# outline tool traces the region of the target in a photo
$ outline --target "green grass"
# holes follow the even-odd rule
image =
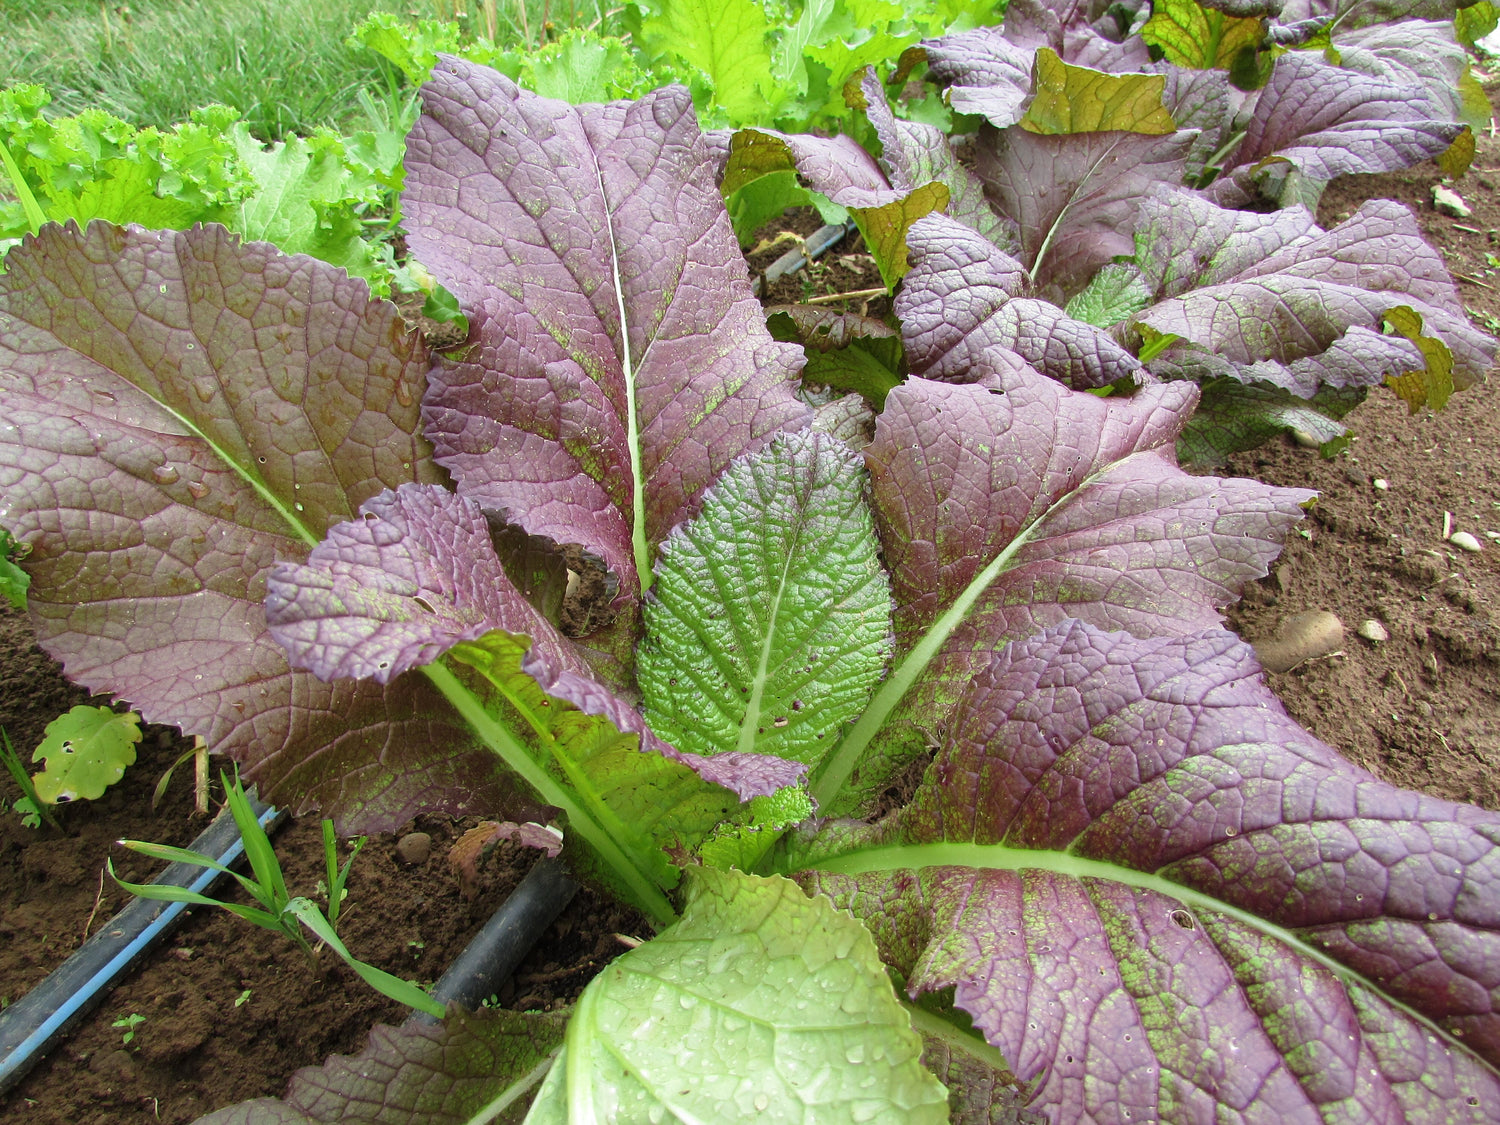
[[[372,10],[394,11],[413,18],[457,20],[468,33],[488,37],[491,29],[500,43],[538,42],[549,23],[557,28],[604,19],[603,0],[133,0],[0,0],[0,89],[19,82],[37,82],[53,92],[52,114],[72,114],[93,106],[141,126],[165,127],[186,120],[191,109],[215,102],[235,106],[262,140],[278,140],[325,125],[342,130],[368,125],[355,97],[360,89],[387,90],[388,76],[377,59],[343,46],[348,33]]]
[[[138,0],[132,4],[77,0],[0,0],[0,87],[28,81],[46,85],[55,97],[51,111],[68,115],[94,106],[139,125],[164,127],[187,118],[191,109],[217,101],[237,107],[262,139],[279,139],[323,124],[341,128],[360,119],[354,92],[385,83],[374,59],[346,49],[343,39],[370,10],[403,10],[414,5],[396,0],[321,0],[300,4],[283,0]],[[433,14],[420,0],[414,8],[422,17]]]

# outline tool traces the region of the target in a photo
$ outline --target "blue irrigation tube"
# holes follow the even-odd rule
[[[43,981],[0,1013],[0,1095],[7,1093],[64,1036],[100,1003],[124,970],[174,928],[190,904],[134,899]],[[228,867],[243,856],[243,839],[227,809],[191,844],[192,849],[213,857]],[[181,886],[204,895],[224,874],[180,861],[169,865],[154,883]],[[261,825],[269,831],[287,814],[251,799]]]
[[[64,1036],[96,1008],[130,964],[157,943],[176,925],[190,904],[134,899],[54,972],[0,1014],[0,1097],[7,1093]],[[559,860],[542,858],[432,988],[435,999],[473,1009],[501,985],[572,898],[578,887]],[[233,866],[243,855],[243,839],[227,809],[193,843],[190,849],[215,858],[225,866]],[[193,864],[173,863],[155,880],[155,884],[182,886],[204,895],[225,875]],[[269,833],[287,814],[251,798],[252,807]],[[431,1018],[417,1012],[413,1018],[425,1023]]]

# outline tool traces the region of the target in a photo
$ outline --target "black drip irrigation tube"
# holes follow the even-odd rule
[[[176,927],[190,905],[135,898],[39,984],[0,1013],[0,1097],[6,1094],[63,1038],[97,1007],[123,974]],[[541,858],[434,986],[432,994],[441,1004],[457,1003],[472,1010],[496,992],[575,894],[577,886],[558,859]],[[227,809],[191,844],[191,849],[216,858],[226,867],[243,859],[243,841]],[[224,874],[180,861],[167,866],[154,884],[178,886],[206,895]],[[251,798],[252,807],[268,833],[280,824],[287,814]],[[437,1022],[425,1013],[414,1013],[412,1021]]]
[[[760,297],[770,286],[783,277],[805,267],[858,228],[851,218],[844,223],[825,225],[806,238],[801,246],[787,252],[773,262],[760,277],[753,278],[752,287],[755,294]]]

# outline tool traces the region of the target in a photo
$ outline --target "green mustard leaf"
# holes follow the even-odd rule
[[[638,734],[623,733],[604,716],[586,714],[566,701],[546,694],[534,679],[520,669],[531,641],[496,629],[475,641],[461,642],[447,653],[449,660],[476,670],[495,690],[485,702],[486,710],[512,731],[529,731],[539,766],[563,782],[576,802],[565,833],[587,842],[603,860],[596,873],[630,901],[653,912],[645,886],[618,872],[639,872],[655,886],[674,886],[678,876],[662,848],[695,845],[738,805],[731,793],[698,777],[690,768],[657,754],[640,752]],[[612,847],[626,854],[626,863],[611,853]],[[542,791],[550,803],[561,803],[547,790]]]
[[[573,28],[527,57],[522,65],[520,82],[540,95],[577,104],[638,97],[663,82],[641,70],[624,41],[582,28]]]
[[[689,894],[680,921],[653,940],[617,959],[584,990],[566,1032],[563,1052],[538,1094],[526,1122],[721,1122],[886,1121],[924,1125],[948,1120],[947,1091],[920,1063],[921,1043],[887,976],[868,931],[822,898],[809,898],[790,880],[695,868],[686,879]]]
[[[296,137],[265,149],[243,122],[234,129],[234,140],[240,159],[259,185],[251,196],[241,201],[230,219],[231,228],[250,240],[272,242],[285,253],[306,253],[347,270],[353,275],[369,277],[378,272],[370,244],[363,240],[358,206],[379,202],[381,185],[364,165],[346,161],[341,139],[325,132],[308,139]]]
[[[6,529],[0,528],[0,594],[14,609],[25,610],[31,577],[18,566],[16,560],[25,552]]]
[[[141,741],[140,717],[133,712],[118,713],[111,708],[79,705],[47,725],[42,742],[33,755],[33,761],[46,761],[46,769],[33,777],[38,797],[47,804],[59,804],[78,799],[98,799],[107,788],[122,778],[125,768],[136,761],[135,745]]]
[[[1132,74],[1108,74],[1063,62],[1049,47],[1037,50],[1033,70],[1034,98],[1018,125],[1030,133],[1060,135],[1104,131],[1120,131],[1150,135],[1166,135],[1175,132],[1175,122],[1161,100],[1166,80],[1162,75]]]
[[[1387,310],[1383,315],[1384,321],[1418,348],[1425,361],[1424,367],[1406,372],[1399,376],[1387,376],[1385,381],[1407,404],[1410,413],[1417,413],[1424,405],[1436,410],[1441,410],[1456,387],[1453,372],[1454,362],[1451,350],[1440,338],[1423,334],[1423,317],[1410,306],[1404,305]]]
[[[1141,36],[1148,44],[1160,48],[1166,61],[1175,65],[1197,69],[1228,69],[1242,50],[1255,51],[1264,36],[1263,17],[1235,18],[1221,11],[1201,6],[1193,0],[1155,0],[1151,17],[1141,30]]]
[[[662,546],[638,667],[648,724],[663,738],[683,750],[711,754],[729,750],[750,751],[815,764],[865,705],[890,653],[891,599],[864,493],[866,476],[858,455],[827,434],[783,434],[763,450],[734,462],[706,497],[700,515],[675,529]]]
[[[99,110],[87,110],[77,116],[49,119],[42,114],[51,97],[39,86],[20,86],[0,92],[0,135],[28,191],[35,197],[46,217],[60,222],[72,219],[82,225],[95,218],[159,228],[184,229],[195,223],[219,220],[224,208],[252,190],[255,183],[239,164],[228,132],[238,113],[225,106],[210,106],[194,111],[191,120],[165,132],[152,128],[140,129]],[[19,235],[30,229],[13,205],[2,210],[0,237]]]
[[[1101,268],[1088,285],[1069,301],[1065,310],[1068,316],[1100,328],[1109,328],[1146,308],[1151,302],[1151,295],[1142,277],[1140,269],[1132,263],[1111,263]]]

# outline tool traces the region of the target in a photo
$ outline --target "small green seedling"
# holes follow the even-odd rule
[[[252,994],[252,990],[248,988],[240,993],[234,1002],[234,1006],[237,1008],[242,1006],[250,1000]]]
[[[129,1015],[113,1021],[111,1027],[123,1029],[122,1038],[122,1044],[128,1047],[135,1037],[135,1029],[146,1020],[146,1017],[138,1013],[133,1013]]]
[[[0,727],[0,759],[24,795],[12,804],[12,809],[21,815],[25,827],[36,829],[44,820],[52,827],[60,829],[60,825],[51,812],[50,807],[40,800],[32,780],[4,729]]]
[[[289,896],[281,869],[265,831],[254,812],[237,776],[233,782],[221,774],[229,807],[242,836],[245,852],[254,877],[239,874],[210,857],[188,849],[125,839],[118,843],[138,853],[169,862],[183,862],[224,872],[234,877],[259,906],[220,902],[182,887],[166,885],[137,885],[117,879],[110,861],[110,873],[121,887],[143,898],[220,907],[264,929],[281,933],[296,943],[315,966],[319,952],[308,942],[302,927],[312,932],[319,944],[332,950],[369,985],[393,1000],[441,1018],[446,1010],[418,986],[356,959],[336,935],[333,923],[309,898]],[[338,915],[332,903],[342,896],[348,865],[341,871],[334,871],[336,858],[332,849],[326,849],[331,876],[330,915]],[[332,836],[331,827],[325,827],[325,847]]]
[[[337,928],[343,901],[347,896],[346,884],[352,863],[366,842],[363,836],[355,838],[350,844],[350,854],[341,869],[337,863],[337,841],[332,821],[324,819],[322,828],[325,857],[326,881],[320,881],[320,889],[326,897],[327,905],[326,916],[331,927]]]

